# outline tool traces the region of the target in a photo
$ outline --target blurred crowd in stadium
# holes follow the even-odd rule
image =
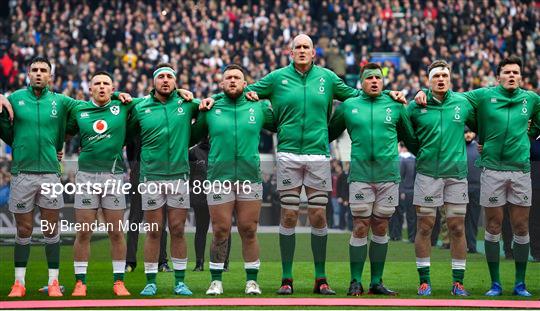
[[[423,1],[419,0],[367,1],[168,1],[45,1],[11,0],[9,4],[9,18],[3,20],[0,35],[1,50],[0,91],[12,91],[25,85],[26,62],[35,55],[47,55],[54,63],[55,89],[79,98],[87,98],[89,76],[98,69],[113,72],[118,88],[137,96],[145,96],[150,87],[152,69],[158,62],[169,62],[178,68],[180,85],[194,92],[196,97],[205,97],[217,91],[220,72],[225,64],[239,63],[248,69],[252,79],[257,80],[271,71],[289,63],[288,54],[290,41],[296,33],[305,32],[312,37],[317,49],[317,63],[331,69],[350,84],[356,84],[360,68],[374,52],[399,52],[405,57],[398,68],[390,63],[385,63],[387,88],[405,91],[410,99],[426,80],[425,69],[436,57],[448,60],[453,68],[453,85],[456,90],[466,90],[493,84],[495,80],[495,67],[504,55],[517,54],[525,60],[523,76],[525,88],[540,89],[540,70],[537,66],[540,55],[539,3],[534,1]]]
[[[53,62],[54,89],[79,99],[89,99],[88,85],[90,76],[98,70],[113,72],[116,88],[138,97],[146,95],[151,88],[151,72],[159,62],[170,62],[177,68],[180,86],[193,92],[196,98],[203,98],[217,92],[222,69],[229,63],[238,63],[247,68],[250,81],[258,80],[271,71],[289,64],[290,43],[295,34],[306,32],[312,37],[316,47],[316,63],[331,69],[351,86],[358,86],[359,69],[378,52],[394,52],[402,56],[399,64],[388,62],[383,63],[386,88],[403,91],[409,99],[427,82],[426,67],[436,58],[446,59],[452,66],[453,90],[462,91],[495,84],[495,66],[505,55],[518,54],[524,59],[523,88],[540,90],[540,3],[535,1],[492,0],[476,1],[425,1],[421,0],[351,1],[241,1],[91,1],[11,0],[6,2],[7,18],[0,19],[0,92],[8,93],[26,85],[26,64],[34,56],[45,55]],[[343,202],[347,196],[347,167],[336,161],[333,166],[333,191],[329,218],[336,228],[347,227],[347,209]],[[273,175],[264,174],[264,202],[279,205]],[[7,155],[0,161],[1,193],[8,182]],[[272,137],[263,135],[260,150],[264,153],[273,153]],[[78,142],[72,141],[66,148],[67,158],[77,152]],[[279,209],[277,205],[273,219],[279,220]],[[65,180],[74,177],[66,173]]]

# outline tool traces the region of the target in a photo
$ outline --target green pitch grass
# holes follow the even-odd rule
[[[414,245],[409,243],[390,241],[388,259],[385,267],[384,278],[385,285],[400,293],[399,298],[417,298],[418,277],[415,265]],[[88,296],[83,299],[105,299],[114,298],[112,291],[112,267],[108,239],[93,240],[87,276]],[[349,267],[348,242],[350,234],[329,234],[327,254],[328,261],[326,266],[329,284],[337,293],[337,297],[345,297],[350,280]],[[280,284],[281,270],[278,234],[258,234],[261,250],[261,269],[259,275],[259,283],[263,292],[263,297],[278,297],[275,293]],[[309,234],[297,234],[294,272],[294,281],[295,297],[321,297],[312,293],[314,274]],[[432,298],[450,299],[451,278],[450,251],[433,248],[431,273],[433,292]],[[245,275],[241,253],[241,245],[237,232],[233,236],[230,270],[223,275],[224,297],[244,297]],[[486,263],[483,254],[469,254],[467,258],[467,270],[465,276],[465,288],[471,292],[470,299],[487,299],[483,294],[490,286],[490,280]],[[47,283],[47,269],[43,245],[36,245],[31,247],[31,255],[26,276],[27,294],[26,299],[49,299],[46,295],[39,293],[37,289]],[[187,234],[189,261],[186,282],[194,293],[193,297],[203,298],[210,281],[207,261],[204,272],[193,272],[195,257],[193,246],[193,234]],[[13,281],[13,246],[0,246],[0,301],[6,300]],[[70,299],[74,283],[72,246],[64,245],[61,250],[60,283],[66,287],[65,298]],[[145,284],[145,279],[142,255],[144,236],[141,236],[138,255],[138,265],[134,272],[126,273],[125,283],[133,298],[142,298],[139,294]],[[511,295],[514,279],[514,261],[501,259],[501,276],[505,295],[497,299],[518,299]],[[533,299],[538,299],[540,292],[540,263],[529,263],[527,273],[527,283],[529,291],[533,293]],[[172,298],[173,273],[159,273],[157,278],[158,286],[158,298]],[[363,283],[366,290],[369,284],[369,261],[364,268]],[[212,237],[209,233],[207,248]]]

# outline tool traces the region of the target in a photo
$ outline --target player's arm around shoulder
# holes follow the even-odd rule
[[[400,105],[399,109],[400,113],[400,116],[398,124],[398,139],[404,142],[408,150],[415,155],[417,154],[419,147],[419,143],[416,136],[410,117],[407,107]]]
[[[268,101],[259,101],[258,103],[261,107],[262,112],[264,121],[263,126],[263,128],[272,132],[277,132],[277,120],[272,107],[271,103]]]
[[[200,142],[202,139],[208,136],[208,128],[207,117],[210,112],[208,111],[200,111],[195,122],[191,124],[191,133],[189,147],[193,146]]]
[[[330,119],[328,127],[329,142],[331,142],[338,138],[343,132],[346,129],[345,114],[346,109],[356,100],[353,98],[349,98],[342,103],[336,107]]]

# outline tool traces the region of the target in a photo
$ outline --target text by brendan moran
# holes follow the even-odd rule
[[[56,228],[61,232],[67,232],[90,231],[94,232],[99,231],[105,232],[112,231],[120,231],[124,232],[133,231],[158,231],[158,223],[131,223],[127,220],[120,220],[116,223],[108,222],[100,222],[96,221],[89,223],[73,223],[66,220],[61,220],[57,223],[49,222],[46,220],[41,220],[40,225],[42,232],[54,232]]]

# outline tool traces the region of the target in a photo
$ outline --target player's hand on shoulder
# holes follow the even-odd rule
[[[214,105],[215,101],[213,98],[209,97],[202,100],[201,101],[199,105],[199,110],[202,111],[209,111],[212,107]]]
[[[132,100],[132,98],[130,94],[126,93],[120,93],[118,99],[119,97],[119,99],[123,104],[130,103]]]
[[[246,96],[246,100],[247,99],[250,101],[258,101],[259,99],[258,94],[256,92],[252,91],[248,92],[247,92],[245,96]]]
[[[194,97],[192,92],[188,90],[184,89],[178,89],[178,93],[185,101],[189,101],[193,100]]]

